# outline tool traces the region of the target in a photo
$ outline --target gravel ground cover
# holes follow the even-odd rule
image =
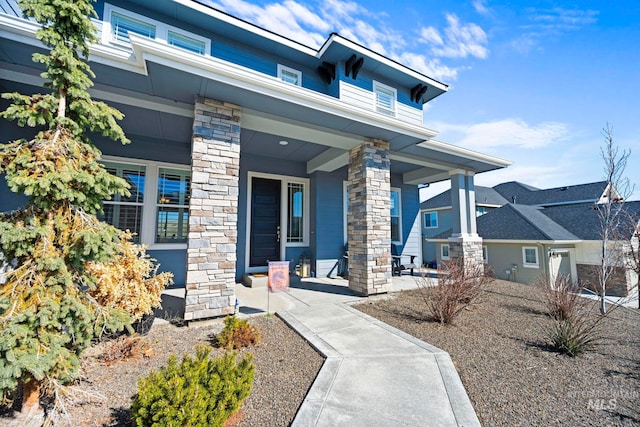
[[[495,280],[482,295],[480,302],[462,313],[453,325],[444,326],[432,321],[426,312],[424,302],[417,291],[400,292],[387,299],[367,302],[354,307],[427,342],[449,352],[483,426],[640,426],[640,310],[616,308],[603,323],[603,333],[608,339],[594,351],[573,358],[559,354],[548,348],[545,329],[550,323],[538,290],[531,286]]]
[[[202,327],[184,327],[169,325],[154,326],[145,338],[149,344],[149,350],[129,359],[106,363],[98,358],[108,343],[103,343],[87,350],[81,359],[82,375],[76,390],[77,403],[71,405],[67,408],[70,415],[70,426],[130,426],[129,410],[132,396],[137,392],[137,379],[148,374],[150,370],[165,366],[169,355],[177,354],[180,360],[185,352],[194,353],[194,346],[199,343],[213,345],[215,336],[222,328],[221,321]],[[258,345],[246,349],[254,355],[256,370],[251,394],[244,402],[240,411],[228,425],[234,427],[257,426],[286,426],[290,424],[323,363],[323,358],[277,316],[251,318],[250,322],[259,328],[262,338]],[[103,396],[100,398],[92,398],[82,392]],[[214,347],[213,356],[223,351]],[[0,426],[4,422],[0,416]]]

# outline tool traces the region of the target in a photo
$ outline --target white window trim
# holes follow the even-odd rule
[[[524,268],[539,268],[539,252],[537,247],[531,246],[523,246],[522,249],[522,263]],[[528,263],[526,260],[526,251],[527,249],[531,249],[535,251],[536,259],[536,263]]]
[[[343,195],[342,193],[343,201],[343,222],[344,244],[346,245],[348,242],[348,197],[349,199],[348,190],[348,181],[343,181]]]
[[[423,215],[423,224],[424,228],[429,229],[434,229],[438,228],[438,213],[437,211],[434,211],[430,212],[424,212]],[[426,220],[426,216],[431,214],[435,214],[435,226],[427,226]]]
[[[399,203],[398,210],[398,214],[399,221],[398,223],[400,240],[392,240],[392,243],[394,243],[402,245],[403,243],[403,238],[402,240],[403,235],[402,228],[402,193],[400,188],[392,187],[390,189],[390,193],[394,191],[398,192],[398,205]],[[388,218],[391,218],[391,214],[390,217]]]
[[[267,266],[255,267],[250,267],[250,249],[251,215],[252,178],[256,177],[281,181],[281,206],[280,225],[281,229],[280,248],[280,253],[281,261],[286,260],[286,249],[290,247],[308,247],[310,243],[310,180],[306,178],[249,171],[247,177],[247,198],[246,203],[247,211],[246,215],[247,219],[245,227],[246,234],[245,243],[245,271],[249,273],[266,271]],[[288,211],[287,210],[287,187],[288,183],[298,183],[303,184],[304,191],[303,208],[304,215],[303,222],[303,241],[288,243],[286,237],[288,233],[287,224]]]
[[[391,117],[397,117],[397,90],[394,88],[373,80],[373,110],[381,114]],[[393,93],[393,109],[388,109],[380,107],[377,102],[377,98],[376,94],[380,89],[386,91]]]
[[[135,159],[104,155],[101,160],[109,162],[142,166],[146,167],[145,178],[144,196],[142,217],[140,235],[140,244],[146,245],[149,250],[162,250],[187,249],[187,243],[155,243],[157,212],[157,205],[158,173],[160,168],[166,168],[190,171],[190,166],[186,165]]]
[[[175,46],[169,45],[168,40],[169,31],[205,43],[205,50],[204,55],[209,56],[211,49],[211,43],[210,39],[203,37],[199,35],[180,28],[168,25],[164,23],[113,5],[105,2],[104,6],[102,36],[102,44],[108,44],[129,48],[131,44],[113,39],[112,34],[111,21],[113,12],[129,17],[147,24],[155,26],[155,40],[164,42],[169,46],[185,52],[196,54],[195,52]]]
[[[278,79],[286,83],[282,78],[282,75],[283,71],[291,73],[296,75],[298,79],[298,84],[297,82],[296,86],[302,86],[302,72],[298,70],[285,66],[281,64],[277,64],[277,75]]]
[[[450,258],[450,253],[449,251],[450,249],[448,244],[444,244],[440,245],[440,250],[441,260],[449,260]],[[447,254],[445,257],[444,253],[444,250],[445,246],[447,249]]]

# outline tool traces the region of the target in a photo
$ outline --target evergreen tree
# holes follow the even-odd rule
[[[90,43],[98,41],[90,17],[96,16],[91,0],[21,0],[19,4],[25,16],[34,18],[41,26],[36,35],[51,51],[47,54],[34,53],[33,60],[44,65],[46,70],[42,75],[50,92],[44,94],[26,95],[16,93],[2,94],[12,103],[0,116],[21,125],[34,128],[35,137],[31,140],[22,139],[0,145],[0,174],[4,174],[9,188],[28,197],[28,204],[21,209],[0,215],[0,250],[4,259],[12,261],[16,267],[7,274],[5,283],[0,286],[0,391],[4,399],[22,383],[25,392],[23,412],[39,407],[38,397],[44,386],[71,381],[77,374],[79,356],[95,337],[106,330],[121,330],[132,321],[132,312],[109,302],[109,289],[100,289],[102,281],[113,287],[121,286],[108,278],[113,260],[123,256],[135,264],[135,259],[148,260],[142,248],[133,250],[130,235],[98,220],[95,215],[102,210],[102,201],[116,194],[128,195],[128,185],[123,179],[112,176],[98,161],[102,153],[89,141],[88,133],[99,133],[123,144],[128,142],[117,121],[123,117],[121,113],[103,103],[92,100],[87,90],[95,77],[87,63]],[[169,273],[155,276],[155,271],[148,266],[136,269],[136,285],[152,278],[157,301],[162,288],[172,279]]]

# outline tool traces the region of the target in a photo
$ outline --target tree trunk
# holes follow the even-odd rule
[[[21,411],[21,414],[27,417],[43,413],[43,409],[40,405],[40,395],[41,383],[33,378],[31,378],[25,382],[23,389],[23,403]]]

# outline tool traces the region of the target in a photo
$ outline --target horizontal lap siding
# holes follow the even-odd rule
[[[340,99],[348,104],[356,106],[366,110],[374,111],[374,95],[372,91],[340,80]],[[417,108],[412,107],[401,102],[396,103],[397,118],[404,122],[422,126],[422,110]]]

